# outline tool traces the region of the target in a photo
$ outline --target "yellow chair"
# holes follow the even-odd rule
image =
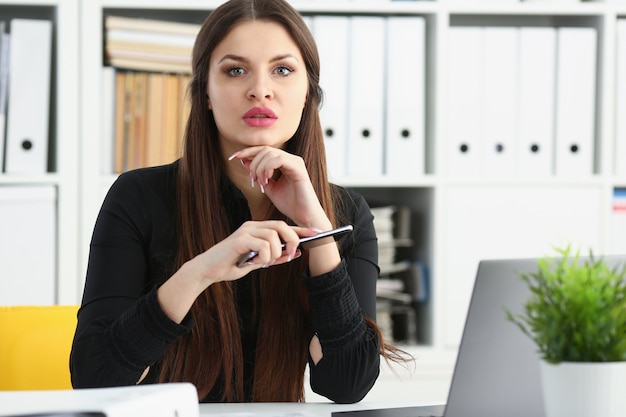
[[[77,316],[78,305],[56,305],[54,306],[26,306],[0,307],[0,390],[42,390],[71,389],[69,366],[69,356],[73,337],[77,322]]]

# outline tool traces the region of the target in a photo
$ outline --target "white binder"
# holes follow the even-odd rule
[[[423,17],[415,16],[413,17],[389,17],[387,21],[386,58],[386,107],[385,162],[384,171],[389,177],[406,178],[414,178],[425,173],[425,22]]]
[[[383,173],[383,156],[384,68],[384,52],[385,18],[381,16],[352,16],[351,21],[349,57],[350,56],[349,83],[348,130],[348,177],[380,177]]]
[[[7,99],[8,77],[9,67],[8,69],[9,49],[10,41],[8,33],[6,31],[6,26],[5,22],[0,22],[0,173],[2,173],[4,169],[4,159],[5,139],[6,119],[7,115],[6,110]]]
[[[616,122],[615,141],[615,166],[614,173],[622,177],[626,176],[626,19],[617,19],[617,26],[616,83],[616,109],[615,118]]]
[[[42,174],[47,171],[51,72],[52,22],[47,20],[23,19],[11,19],[10,46],[9,95],[7,125],[7,143],[5,172],[10,173]]]
[[[518,74],[518,30],[514,27],[484,27],[483,32],[483,83],[484,87],[483,98],[483,110],[482,163],[482,175],[486,177],[499,176],[512,176],[515,172],[515,166],[517,147],[517,96]]]
[[[554,97],[556,49],[556,29],[552,27],[520,27],[519,58],[520,62],[519,85],[519,124],[518,171],[520,177],[533,176],[539,176],[546,177],[553,174],[555,95]]]
[[[26,185],[22,186],[0,186],[0,305],[49,305],[55,303],[56,273],[56,188],[51,185]]]
[[[447,119],[446,123],[447,133],[447,171],[450,176],[455,177],[478,176],[480,171],[481,155],[481,140],[483,133],[482,121],[483,65],[483,32],[481,27],[474,27],[452,26],[448,31],[449,36],[447,98]]]
[[[331,180],[339,180],[346,175],[348,134],[347,128],[349,49],[349,33],[350,27],[349,16],[340,16],[316,15],[312,18],[313,33],[317,44],[321,62],[320,85],[323,90],[324,96],[322,105],[320,109],[320,117],[324,136],[327,164]]]
[[[591,175],[593,171],[595,125],[596,61],[596,29],[589,27],[559,27],[557,31],[557,68],[556,131],[555,149],[556,163],[555,169],[557,175],[566,176],[578,176]]]

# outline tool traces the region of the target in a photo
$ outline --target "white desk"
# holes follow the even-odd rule
[[[305,386],[306,403],[262,403],[200,404],[200,416],[223,417],[307,417],[331,417],[332,412],[443,404],[446,402],[456,351],[443,352],[426,349],[416,349],[411,351],[417,360],[407,369],[395,365],[393,370],[383,362],[379,379],[363,401],[355,404],[336,404],[310,391],[307,376]],[[89,411],[106,411],[111,417],[128,416],[146,417],[197,416],[197,393],[192,384],[159,384],[151,385],[84,390],[38,391],[0,391],[0,416],[9,416],[50,412]]]
[[[403,407],[414,405],[418,406],[423,405],[433,405],[430,403],[400,403],[396,404],[387,402],[381,403],[365,402],[361,402],[354,404],[340,404],[316,402],[309,403],[226,403],[204,404],[200,404],[200,416],[203,417],[330,417],[332,412],[337,411],[347,411],[373,409]]]
[[[379,379],[363,401],[355,404],[335,404],[311,391],[308,382],[308,375],[305,379],[305,389],[306,403],[250,403],[246,404],[236,403],[200,404],[200,416],[213,417],[269,417],[330,417],[333,411],[347,411],[442,404],[446,403],[456,356],[456,350],[438,350],[414,347],[406,349],[417,359],[414,364],[409,365],[409,370],[396,364],[392,369],[383,362]]]

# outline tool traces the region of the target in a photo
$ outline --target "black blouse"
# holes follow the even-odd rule
[[[156,296],[156,289],[175,272],[172,268],[176,246],[175,217],[177,162],[164,166],[140,169],[120,175],[105,198],[93,232],[84,292],[70,358],[72,383],[75,388],[134,385],[146,368],[151,365],[151,371],[143,383],[155,383],[160,358],[171,344],[191,329],[194,320],[190,313],[180,325],[170,320],[161,309]],[[379,373],[379,345],[373,329],[364,323],[365,314],[375,320],[375,288],[379,270],[377,266],[377,243],[371,212],[363,197],[351,191],[338,187],[343,207],[354,227],[354,232],[339,243],[343,261],[335,270],[318,277],[303,277],[309,298],[311,322],[322,346],[323,358],[316,365],[309,359],[310,383],[313,391],[334,401],[346,403],[360,401],[372,387]],[[231,223],[236,227],[250,218],[247,203],[242,193],[226,178],[222,191],[232,216]],[[251,296],[250,275],[236,281],[237,304],[243,311]],[[253,358],[254,343],[246,343],[246,335],[257,333],[254,321],[242,320],[243,358]],[[219,386],[201,401],[218,401]]]

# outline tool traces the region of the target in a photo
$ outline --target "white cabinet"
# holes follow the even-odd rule
[[[79,155],[78,128],[79,124],[78,95],[78,66],[79,38],[78,0],[50,0],[36,1],[0,0],[0,20],[6,22],[9,34],[11,19],[25,19],[46,20],[52,22],[50,87],[49,115],[33,115],[32,120],[48,119],[48,129],[46,165],[37,174],[0,172],[0,194],[7,196],[1,203],[0,240],[11,247],[0,252],[0,277],[3,299],[7,297],[25,304],[76,303],[80,294],[78,289],[80,273],[77,254],[80,223],[78,219],[79,182],[78,163]],[[24,198],[15,196],[36,193],[34,198],[28,197],[24,210],[15,210],[15,202]],[[32,297],[25,296],[23,290],[29,291],[28,286],[11,285],[18,282],[31,284]],[[41,272],[47,277],[44,284],[37,275],[38,267],[44,268]],[[40,282],[45,288],[36,288]],[[38,296],[42,292],[46,293],[45,297]],[[10,91],[8,105],[11,106]]]

